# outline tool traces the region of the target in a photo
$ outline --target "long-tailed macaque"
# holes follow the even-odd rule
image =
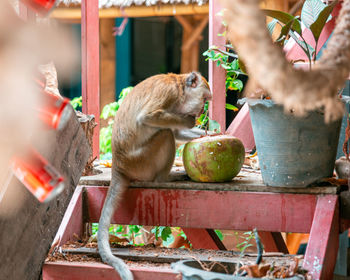
[[[193,72],[186,74],[164,74],[153,76],[136,85],[132,91],[125,98],[115,117],[112,140],[112,174],[111,183],[104,204],[99,222],[98,241],[99,252],[103,261],[113,267],[119,273],[122,280],[128,280],[133,279],[132,274],[124,262],[112,254],[109,243],[109,229],[111,218],[130,182],[135,181],[166,181],[174,161],[175,155],[175,137],[185,141],[204,135],[200,129],[192,129],[195,124],[195,118],[203,112],[205,102],[211,99],[211,93],[207,81],[199,73]]]

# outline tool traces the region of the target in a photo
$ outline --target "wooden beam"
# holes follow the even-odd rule
[[[73,279],[78,280],[94,280],[98,279],[115,280],[121,279],[118,274],[111,266],[100,263],[78,262],[46,262],[43,268],[43,280],[51,280],[56,279],[65,280],[69,280]],[[149,265],[147,266],[133,265],[129,263],[129,267],[133,275],[135,280],[178,280],[178,274],[168,267],[154,266]]]
[[[224,133],[226,129],[226,118],[225,113],[226,95],[225,82],[226,78],[226,74],[225,70],[221,67],[217,67],[215,62],[209,60],[209,82],[213,95],[213,99],[210,103],[209,110],[209,118],[216,120],[220,124],[221,128],[221,132]],[[210,0],[209,3],[209,46],[215,45],[218,46],[223,46],[226,42],[224,37],[217,35],[224,32],[225,28],[222,24],[222,19],[216,14],[222,9],[219,5],[219,1],[215,0]]]
[[[255,227],[262,231],[287,232],[306,232],[310,231],[316,205],[317,196],[304,194],[300,195],[292,194],[258,193],[226,191],[204,191],[177,189],[163,189],[129,188],[122,202],[112,218],[111,223],[122,224],[130,224],[179,226],[183,228],[226,229],[251,230]],[[98,222],[108,187],[86,187],[86,203],[87,213],[85,222]],[[265,203],[256,203],[263,200]]]
[[[185,73],[193,71],[197,71],[199,66],[199,43],[202,38],[201,34],[203,30],[206,26],[208,22],[208,17],[206,16],[200,18],[192,16],[174,16],[182,26],[183,28],[182,44],[181,53],[181,73]]]
[[[319,279],[324,280],[333,278],[333,272],[335,267],[339,243],[339,212],[338,195],[326,195],[318,198],[314,216],[308,244],[307,247],[303,264],[303,267],[309,271],[313,279]]]
[[[93,156],[99,157],[99,150],[100,112],[100,84],[99,38],[99,27],[98,4],[98,0],[83,0],[81,8],[82,15],[81,24],[82,64],[82,107],[83,113],[95,116],[95,120],[97,124],[94,131],[93,142]]]
[[[165,16],[186,15],[190,15],[209,14],[209,5],[205,4],[201,6],[195,5],[191,5],[179,4],[175,5],[167,4],[168,5],[146,6],[138,6],[126,7],[122,9],[118,7],[113,7],[106,9],[99,9],[99,18],[111,18],[128,17],[132,18],[139,17]],[[50,15],[51,18],[62,19],[81,19],[81,12],[79,7],[57,7]]]
[[[205,16],[205,17],[201,19],[199,24],[193,28],[191,36],[182,46],[182,50],[189,50],[196,41],[199,41],[199,38],[203,30],[206,26],[208,22],[209,18]]]
[[[180,23],[183,29],[189,32],[192,31],[192,27],[193,28],[191,24],[184,16],[180,15],[176,15],[174,16],[176,20]]]
[[[181,52],[181,68],[180,72],[182,73],[186,73],[190,72],[194,70],[198,70],[194,64],[193,66],[194,57],[198,60],[198,53],[199,44],[194,42],[193,47],[193,51],[189,50],[186,50],[182,49]],[[185,16],[187,17],[182,17],[182,19],[186,20],[187,23],[186,28],[183,29],[182,40],[182,44],[184,44],[190,39],[192,35],[193,27],[195,25],[195,21],[193,17],[191,16]]]

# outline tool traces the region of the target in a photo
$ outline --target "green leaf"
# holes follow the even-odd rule
[[[174,236],[171,234],[165,241],[164,239],[162,243],[163,245],[163,246],[167,247],[171,245],[175,240]]]
[[[159,234],[159,226],[155,226],[155,227],[151,229],[151,234],[152,232],[155,236],[155,238],[158,242]]]
[[[301,20],[304,25],[308,28],[310,29],[310,26],[316,21],[318,17],[321,12],[326,6],[321,0],[306,0],[303,5],[301,13]]]
[[[277,19],[274,19],[267,24],[267,28],[270,34],[271,36],[274,31],[276,25],[278,21]]]
[[[75,110],[81,109],[82,105],[82,96],[78,97],[76,97],[71,100],[70,102],[72,106],[74,109]]]
[[[235,90],[240,92],[243,88],[243,82],[239,79],[228,77],[227,76],[226,83],[226,89]]]
[[[295,20],[296,19],[293,19],[282,27],[279,37],[276,39],[276,43],[277,42],[281,43],[282,46],[285,40],[286,40],[287,36],[290,31],[293,24]]]
[[[116,113],[118,106],[117,102],[115,102],[105,105],[103,109],[102,110],[100,117],[105,120],[111,117],[114,117]]]
[[[315,40],[317,42],[324,27],[327,21],[331,18],[330,14],[332,13],[334,6],[339,2],[335,1],[329,5],[324,8],[319,14],[315,22],[310,25],[310,30],[311,30]]]
[[[301,25],[298,18],[291,15],[287,13],[281,11],[271,10],[264,9],[263,11],[264,11],[266,15],[278,20],[279,21],[284,24],[286,24],[290,22],[291,20],[295,19],[295,21],[294,21],[291,29],[296,32],[300,35],[302,34]]]
[[[227,103],[225,104],[225,108],[233,111],[238,111],[238,108],[231,104]]]
[[[164,227],[161,233],[161,236],[162,240],[166,241],[168,239],[172,232],[170,227]]]
[[[215,232],[221,241],[224,239],[223,233],[219,230],[215,230]]]
[[[120,233],[120,231],[121,233],[124,229],[123,225],[117,225],[116,232]]]

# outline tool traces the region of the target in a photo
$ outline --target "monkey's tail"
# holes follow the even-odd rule
[[[103,261],[104,262],[112,266],[119,274],[122,280],[133,280],[133,276],[131,272],[125,263],[119,258],[115,257],[112,253],[109,242],[109,229],[112,216],[113,215],[121,197],[125,191],[129,184],[129,180],[122,175],[123,174],[118,174],[118,176],[112,176],[112,180],[104,204],[99,222],[98,238],[98,243],[99,253]]]

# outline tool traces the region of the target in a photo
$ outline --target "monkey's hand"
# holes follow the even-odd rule
[[[190,128],[194,127],[195,123],[195,116],[190,116],[188,115],[184,116],[163,110],[157,110],[145,113],[143,112],[140,113],[137,119],[138,123],[154,127],[163,128],[173,128],[175,129]]]
[[[206,135],[205,131],[197,127],[193,127],[192,129],[180,129],[182,130],[177,129],[173,130],[174,135],[176,140],[181,141],[185,141],[185,142],[201,137]]]
[[[189,115],[185,116],[183,120],[184,120],[184,126],[188,128],[193,128],[195,125],[195,116],[192,116]]]

